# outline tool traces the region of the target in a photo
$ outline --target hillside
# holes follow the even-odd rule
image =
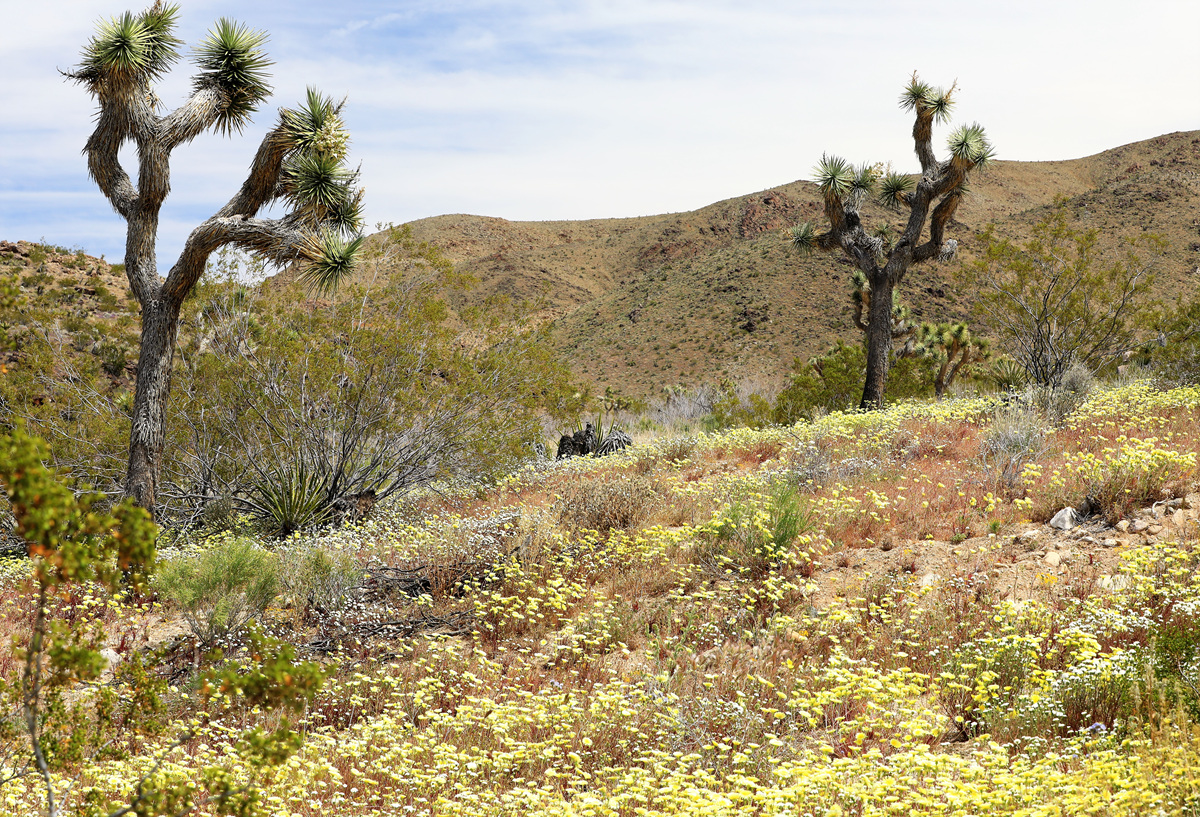
[[[855,337],[848,304],[849,266],[836,257],[798,258],[784,243],[783,230],[801,221],[822,218],[814,184],[798,181],[684,213],[624,219],[517,223],[483,216],[443,215],[410,223],[417,237],[439,244],[463,271],[478,277],[474,300],[498,294],[541,302],[543,317],[554,322],[555,343],[573,360],[578,375],[628,394],[650,395],[665,385],[710,382],[723,376],[778,383],[794,357],[816,354],[837,339]],[[1071,161],[1033,162],[998,161],[975,180],[949,233],[961,243],[957,261],[918,268],[905,283],[904,297],[919,319],[964,318],[968,299],[954,289],[954,271],[975,256],[979,231],[992,222],[1001,234],[1020,239],[1057,196],[1065,196],[1080,226],[1100,228],[1103,247],[1114,248],[1121,238],[1148,230],[1165,237],[1170,248],[1160,268],[1164,293],[1183,287],[1200,264],[1200,132],[1173,133]],[[899,219],[877,207],[869,213],[872,224]]]
[[[785,243],[784,231],[798,221],[822,219],[814,184],[797,181],[688,212],[636,218],[519,223],[484,216],[442,215],[410,223],[415,238],[437,244],[462,272],[478,280],[458,305],[477,304],[498,295],[536,304],[540,318],[551,323],[553,342],[570,359],[577,377],[630,396],[652,396],[666,386],[711,383],[726,377],[768,389],[780,385],[794,358],[815,355],[839,339],[855,339],[848,297],[851,266],[836,256],[799,257]],[[990,223],[1007,236],[1020,241],[1058,195],[1065,197],[1078,226],[1099,228],[1102,248],[1115,249],[1122,239],[1148,230],[1166,238],[1168,250],[1160,265],[1160,294],[1167,298],[1192,286],[1200,257],[1200,131],[1169,134],[1072,161],[997,162],[975,180],[949,233],[961,243],[956,261],[917,268],[902,286],[905,301],[918,319],[966,318],[970,298],[955,288],[954,274],[976,255],[980,231]],[[123,353],[131,365],[136,355],[136,311],[118,268],[77,250],[19,242],[0,244],[0,272],[18,273],[25,295],[50,316],[63,347],[98,357],[103,336],[114,372]],[[896,214],[868,205],[870,224],[900,223]],[[128,372],[114,378],[127,388]]]

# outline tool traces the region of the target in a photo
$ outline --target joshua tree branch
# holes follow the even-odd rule
[[[227,97],[217,88],[210,87],[197,90],[184,104],[162,119],[158,130],[160,142],[164,151],[169,153],[180,145],[191,141],[214,124],[221,113],[228,105]]]

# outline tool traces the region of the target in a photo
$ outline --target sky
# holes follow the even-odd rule
[[[308,85],[348,101],[343,115],[352,134],[351,161],[361,165],[368,223],[402,222],[445,213],[469,213],[523,221],[625,217],[682,211],[807,177],[826,151],[857,162],[891,161],[898,170],[914,170],[910,115],[898,109],[898,96],[914,70],[935,86],[958,82],[953,124],[984,124],[1001,160],[1069,160],[1172,131],[1200,129],[1200,4],[1194,0],[992,0],[861,0],[855,3],[783,0],[389,0],[183,0],[178,34],[193,47],[219,17],[229,17],[268,33],[275,93],[241,136],[204,135],[172,155],[172,193],[163,209],[158,258],[165,274],[189,233],[239,188],[259,141],[280,108],[300,102]],[[88,177],[82,149],[93,124],[94,102],[81,87],[64,79],[99,20],[144,7],[105,0],[3,0],[5,30],[0,56],[0,239],[42,241],[121,260],[125,226]],[[190,87],[189,63],[183,60],[157,90],[169,108],[183,102]],[[129,149],[123,156],[132,176],[136,158]],[[934,133],[939,147],[951,128]]]

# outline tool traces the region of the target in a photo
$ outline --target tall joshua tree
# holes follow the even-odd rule
[[[945,238],[945,229],[964,194],[970,172],[986,164],[994,152],[981,125],[973,124],[957,128],[949,138],[950,158],[939,162],[932,148],[932,124],[948,121],[955,87],[945,90],[927,85],[914,74],[900,99],[901,108],[915,112],[913,135],[915,150],[921,165],[921,177],[915,182],[911,177],[865,165],[855,167],[840,157],[824,155],[815,172],[830,230],[821,233],[808,221],[791,229],[791,243],[798,251],[844,252],[866,277],[871,295],[868,309],[867,332],[868,350],[866,376],[860,408],[882,408],[892,342],[893,293],[912,265],[934,259],[949,260],[957,250],[957,241]],[[872,234],[863,225],[859,209],[866,197],[875,195],[887,206],[909,210],[904,230],[894,240],[889,225]],[[921,241],[928,220],[929,236]]]
[[[141,306],[142,327],[125,492],[153,514],[156,507],[172,366],[181,307],[203,272],[210,253],[230,244],[276,265],[297,264],[303,278],[318,289],[330,289],[353,267],[361,249],[361,191],[357,186],[357,173],[344,166],[348,136],[340,116],[342,105],[310,89],[304,103],[294,109],[280,109],[278,121],[261,142],[242,187],[225,205],[191,232],[181,253],[164,278],[158,272],[156,242],[160,210],[168,191],[172,150],[210,129],[227,136],[242,131],[271,91],[266,70],[271,64],[262,49],[267,36],[221,18],[191,55],[197,67],[189,97],[174,111],[163,111],[153,86],[179,58],[180,41],[174,35],[179,6],[164,6],[160,0],[141,14],[128,13],[100,24],[83,51],[80,66],[65,75],[83,85],[99,104],[96,126],[85,147],[90,175],[127,225],[125,269],[131,291]],[[118,152],[126,141],[137,146],[136,185],[120,164]],[[260,209],[279,200],[287,213],[277,218],[259,218]]]

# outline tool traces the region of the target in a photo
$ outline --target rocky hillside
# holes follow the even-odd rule
[[[798,258],[786,245],[783,231],[797,222],[822,218],[814,184],[798,181],[685,213],[625,219],[548,222],[515,222],[480,216],[444,215],[411,223],[417,237],[440,244],[461,269],[479,278],[475,299],[498,294],[539,301],[545,318],[554,321],[555,342],[575,361],[577,372],[600,386],[611,385],[626,393],[651,394],[667,384],[696,384],[726,376],[769,383],[780,381],[793,358],[818,353],[838,338],[854,338],[848,299],[849,266],[837,257]],[[972,194],[965,201],[949,233],[961,243],[957,261],[919,268],[906,282],[904,296],[918,318],[939,319],[965,316],[969,296],[955,288],[954,273],[978,251],[978,232],[993,222],[1001,234],[1020,239],[1058,195],[1065,197],[1080,226],[1100,228],[1104,247],[1112,249],[1125,237],[1151,230],[1166,239],[1170,247],[1160,269],[1165,292],[1178,291],[1200,265],[1200,131],[1165,135],[1078,160],[1047,162],[998,162],[972,182]],[[897,215],[877,208],[869,214],[872,223],[901,223]]]
[[[768,389],[781,384],[794,358],[817,354],[838,339],[856,338],[848,297],[851,267],[842,257],[799,257],[786,245],[785,230],[798,222],[823,218],[814,184],[797,181],[688,212],[636,218],[546,222],[515,222],[483,216],[443,215],[410,223],[416,239],[433,242],[478,283],[465,298],[473,304],[498,295],[532,303],[581,378],[628,395],[651,396],[667,385],[699,385],[727,377]],[[1159,268],[1161,293],[1167,300],[1192,287],[1200,266],[1200,131],[1164,135],[1077,160],[1046,162],[998,162],[977,177],[949,232],[961,245],[956,261],[917,268],[905,282],[902,295],[918,319],[966,318],[971,296],[956,285],[955,274],[979,251],[979,233],[990,223],[1002,234],[1020,241],[1059,196],[1065,197],[1079,226],[1099,228],[1102,248],[1115,250],[1123,239],[1147,231],[1162,235],[1169,248]],[[16,272],[24,292],[50,315],[61,343],[89,355],[106,354],[118,380],[122,353],[131,365],[136,355],[136,305],[129,299],[121,269],[76,250],[18,241],[0,244],[0,272]],[[868,206],[869,223],[901,225],[898,214]]]

